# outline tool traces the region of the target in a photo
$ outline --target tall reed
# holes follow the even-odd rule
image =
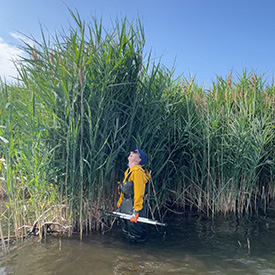
[[[62,212],[68,224],[73,225],[82,238],[82,233],[99,229],[99,208],[113,208],[117,199],[116,182],[121,179],[127,166],[127,156],[133,145],[138,143],[149,155],[147,167],[151,172],[161,210],[190,209],[204,212],[210,216],[218,212],[249,213],[268,206],[269,201],[274,198],[274,117],[274,85],[267,86],[261,77],[244,72],[236,82],[232,82],[232,74],[226,79],[218,78],[209,91],[198,86],[193,78],[187,79],[174,78],[173,71],[158,63],[153,63],[144,52],[145,38],[143,26],[139,20],[135,23],[129,23],[126,18],[116,21],[111,31],[106,31],[101,21],[94,19],[88,23],[81,20],[79,14],[70,11],[73,21],[68,30],[47,38],[42,29],[42,42],[30,37],[33,44],[25,44],[24,51],[29,55],[17,64],[20,77],[18,84],[8,85],[1,82],[0,113],[0,154],[5,160],[8,169],[0,168],[0,173],[8,198],[6,217],[13,220],[15,232],[34,221],[42,227],[45,216],[55,220],[57,208]]]

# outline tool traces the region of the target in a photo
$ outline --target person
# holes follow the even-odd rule
[[[136,144],[128,157],[128,168],[124,174],[124,178],[123,182],[119,186],[119,191],[120,195],[119,199],[117,203],[117,211],[122,213],[131,214],[131,220],[121,220],[120,222],[124,235],[129,239],[136,242],[143,242],[147,240],[147,233],[146,224],[137,221],[138,217],[146,217],[147,209],[147,205],[146,198],[148,185],[147,184],[150,178],[148,170],[143,167],[147,161],[147,156],[144,151],[142,151]]]

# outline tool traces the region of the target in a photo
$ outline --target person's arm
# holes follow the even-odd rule
[[[124,196],[122,192],[120,192],[120,196],[118,202],[117,203],[117,207],[121,207],[120,206],[122,202],[122,200]],[[125,171],[124,176],[123,184],[125,182],[129,172],[130,171],[129,168]]]
[[[146,182],[144,182],[144,176],[142,172],[143,171],[136,171],[134,172],[133,173],[134,191],[134,203],[133,208],[135,211],[139,211],[142,210],[143,206],[143,202],[145,190],[145,186]]]
[[[117,207],[121,207],[120,206],[122,202],[123,196],[124,196],[122,192],[121,191],[119,199],[117,203]]]

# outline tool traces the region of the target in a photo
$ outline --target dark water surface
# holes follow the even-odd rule
[[[31,239],[13,247],[7,256],[1,257],[0,268],[0,274],[37,274],[41,275],[48,274],[93,274],[97,275],[126,274],[236,274],[275,274],[275,212],[267,216],[239,220],[234,217],[217,217],[213,220],[194,216],[178,216],[164,220],[169,224],[165,233],[162,227],[158,232],[154,226],[149,226],[149,241],[144,244],[133,244],[124,239],[116,226],[109,232],[102,235],[94,234],[86,237],[81,241],[76,237],[69,239],[59,239],[51,237],[41,243],[36,239]]]

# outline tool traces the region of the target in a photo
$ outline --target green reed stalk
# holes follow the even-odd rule
[[[194,209],[212,216],[218,212],[250,213],[273,198],[275,193],[274,178],[274,86],[266,86],[261,77],[244,72],[236,82],[232,82],[232,72],[227,79],[218,78],[212,89],[206,90],[197,86],[194,79],[174,79],[173,72],[159,63],[155,64],[148,58],[144,60],[144,30],[139,20],[136,24],[129,23],[126,18],[117,21],[110,32],[105,31],[102,22],[94,19],[89,23],[82,22],[79,14],[70,11],[73,21],[67,32],[57,34],[47,41],[42,29],[42,42],[32,39],[33,45],[26,44],[24,48],[29,57],[22,59],[18,65],[21,81],[20,85],[8,86],[2,85],[0,91],[6,96],[0,98],[0,136],[5,142],[0,144],[0,153],[5,155],[8,168],[0,171],[4,176],[14,220],[14,225],[18,227],[41,215],[46,208],[60,200],[69,206],[65,215],[83,238],[83,233],[97,227],[97,208],[112,208],[117,199],[116,181],[122,180],[123,172],[127,167],[127,157],[133,145],[137,144],[149,154],[147,168],[151,170],[160,207],[173,211],[177,208]]]

